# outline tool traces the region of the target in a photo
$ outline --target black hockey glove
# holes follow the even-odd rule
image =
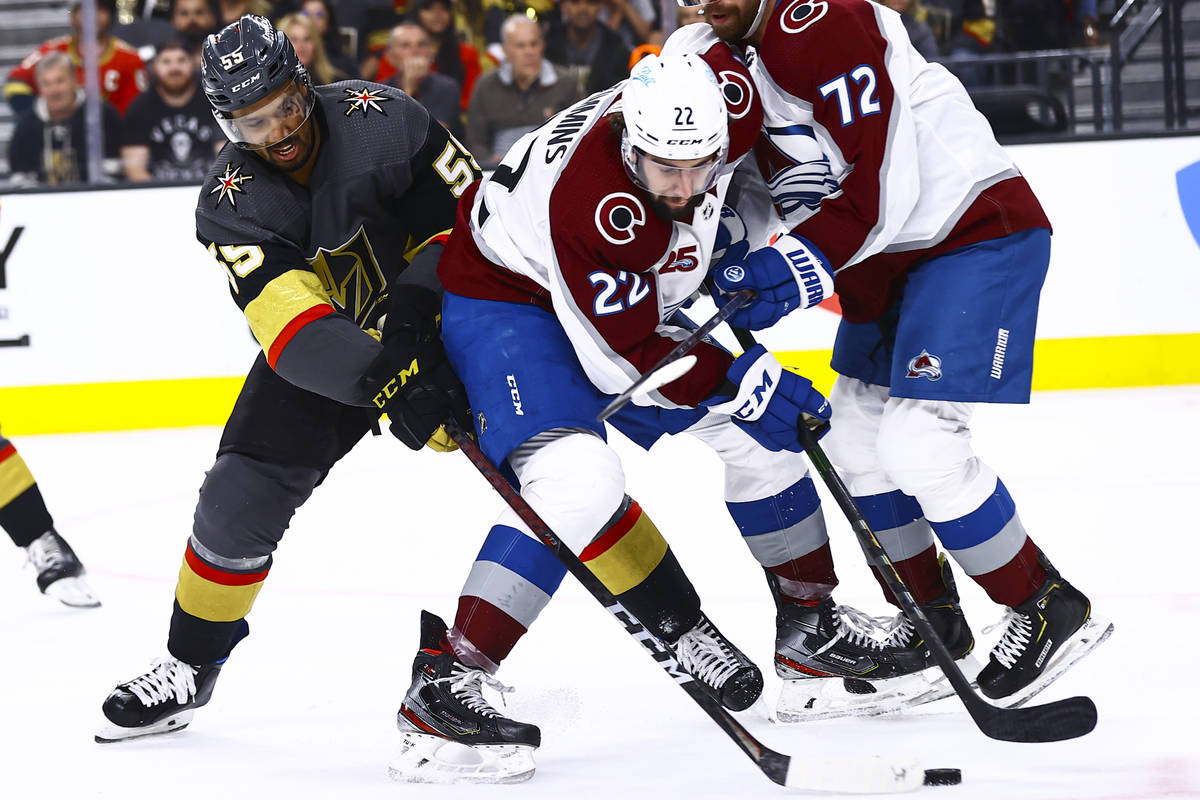
[[[419,450],[427,444],[437,449],[454,449],[446,444],[452,441],[439,430],[445,421],[453,417],[469,431],[471,423],[465,390],[448,361],[439,334],[440,301],[432,290],[414,286],[393,287],[382,335],[383,351],[369,370],[366,379],[374,404],[390,418],[390,431],[410,449]]]

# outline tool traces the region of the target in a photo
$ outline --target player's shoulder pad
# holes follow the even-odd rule
[[[664,43],[660,53],[665,56],[695,54],[702,55],[716,45],[727,47],[713,32],[710,25],[698,23],[679,27],[673,32]]]
[[[609,118],[607,114],[599,118],[574,151],[554,186],[550,200],[551,230],[560,258],[568,251],[599,262],[577,265],[588,269],[598,265],[641,272],[654,265],[669,245],[672,226],[659,218],[645,197],[626,176],[619,152],[619,140],[609,129]]]
[[[257,159],[232,146],[225,146],[217,157],[201,187],[196,209],[197,234],[210,241],[233,244],[261,241],[264,231],[285,227],[296,219],[307,225],[306,214],[283,183],[284,179]]]
[[[800,85],[824,75],[831,69],[844,64],[844,72],[867,60],[878,61],[887,48],[877,16],[878,7],[868,0],[783,0],[771,16],[758,55],[773,77],[785,90],[794,91],[788,84]]]
[[[386,162],[400,158],[406,160],[425,141],[430,125],[430,115],[421,104],[394,87],[365,80],[340,80],[340,82],[317,86],[317,96],[325,116],[325,123],[334,135],[359,163]]]

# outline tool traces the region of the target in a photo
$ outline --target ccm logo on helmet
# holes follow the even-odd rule
[[[261,72],[255,74],[246,80],[232,87],[230,91],[235,94],[244,89],[260,81],[262,77]]]
[[[667,142],[668,145],[676,145],[685,146],[698,145],[703,143],[703,139],[669,139]]]

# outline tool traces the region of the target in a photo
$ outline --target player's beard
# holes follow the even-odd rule
[[[273,147],[260,150],[259,155],[271,165],[282,171],[290,173],[295,172],[309,166],[314,157],[317,143],[317,126],[311,115],[295,132]],[[274,151],[279,144],[295,143],[295,156],[288,159],[279,158]]]
[[[696,208],[703,202],[705,194],[701,193],[690,198],[687,203],[681,206],[675,206],[668,204],[664,196],[660,195],[650,195],[650,205],[657,216],[665,221],[677,221],[686,222],[690,220]]]
[[[739,6],[732,2],[719,2],[719,7],[714,9],[713,6],[718,4],[708,4],[703,6],[705,19],[717,36],[723,41],[734,44],[739,44],[752,32],[748,29],[752,23],[757,12],[757,4],[751,8],[748,19]],[[719,22],[713,19],[714,12],[721,18]]]

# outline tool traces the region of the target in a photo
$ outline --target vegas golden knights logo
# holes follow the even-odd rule
[[[361,328],[370,322],[372,314],[386,290],[386,283],[364,229],[361,225],[357,232],[346,242],[332,250],[318,248],[314,257],[308,259],[334,304],[353,317]]]

